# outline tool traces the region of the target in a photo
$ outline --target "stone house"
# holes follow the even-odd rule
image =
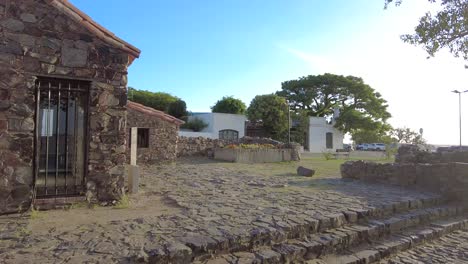
[[[127,108],[128,114],[127,125],[129,132],[133,126],[137,128],[137,160],[138,164],[165,161],[174,161],[177,157],[177,149],[178,133],[179,127],[185,122],[163,112],[134,102],[128,101]],[[130,145],[128,145],[127,152],[129,158]],[[131,131],[128,135],[131,136]]]
[[[0,29],[2,34],[0,49],[0,214],[27,207],[33,196],[37,199],[89,195],[102,201],[120,198],[123,189],[126,158],[126,141],[127,69],[140,52],[137,48],[120,39],[84,14],[66,0],[6,0],[0,2]]]

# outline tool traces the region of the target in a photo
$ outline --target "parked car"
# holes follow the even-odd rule
[[[356,146],[356,150],[363,150],[365,151],[369,149],[369,144],[365,143],[361,144],[360,144]]]
[[[385,151],[386,149],[386,145],[382,143],[375,143],[371,144],[373,145],[373,150],[378,151]]]

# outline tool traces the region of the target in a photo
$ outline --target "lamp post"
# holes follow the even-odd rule
[[[462,151],[462,120],[461,99],[461,94],[464,93],[468,92],[468,90],[462,91],[455,90],[451,92],[458,94],[459,98],[459,131],[460,141],[459,148],[460,146],[460,151]]]
[[[290,109],[289,100],[286,100],[286,102],[288,113],[288,144],[292,143],[291,142],[291,124]]]

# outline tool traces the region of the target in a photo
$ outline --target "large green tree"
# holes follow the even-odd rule
[[[388,105],[381,95],[368,85],[360,78],[352,76],[344,76],[331,74],[327,74],[321,75],[311,75],[294,80],[283,82],[281,91],[277,92],[277,95],[287,98],[293,111],[306,111],[309,116],[325,117],[333,115],[335,110],[339,110],[340,114],[336,121],[335,126],[343,132],[355,133],[360,130],[375,131],[387,131],[391,128],[386,122],[391,116],[387,109]]]
[[[217,101],[215,105],[211,107],[213,113],[219,113],[240,114],[245,114],[246,110],[246,106],[245,103],[240,100],[235,98],[232,96],[226,96],[219,100]]]
[[[180,100],[179,98],[167,93],[161,92],[154,92],[143,90],[138,90],[129,86],[128,96],[129,100],[162,111],[167,112],[169,111],[169,106],[173,103]]]
[[[415,27],[415,33],[401,36],[402,40],[408,43],[416,45],[421,45],[431,57],[442,48],[448,48],[455,57],[462,57],[468,64],[468,0],[427,0],[433,3],[440,3],[442,9],[433,15],[428,11],[424,16],[420,18],[419,24]],[[385,0],[385,7],[393,3],[397,5],[401,4],[403,0]]]
[[[272,138],[276,140],[285,141],[286,139],[288,128],[288,106],[285,98],[283,98],[274,94],[270,94],[266,95],[259,95],[254,98],[251,102],[247,110],[247,114],[249,121],[254,122],[260,122],[265,130],[269,135]]]

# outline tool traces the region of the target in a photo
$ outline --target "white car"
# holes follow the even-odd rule
[[[371,150],[378,151],[385,151],[386,149],[386,145],[382,143],[372,143],[374,144],[370,144],[372,145]]]
[[[369,150],[369,144],[365,143],[357,145],[356,150],[362,150],[364,151]]]

